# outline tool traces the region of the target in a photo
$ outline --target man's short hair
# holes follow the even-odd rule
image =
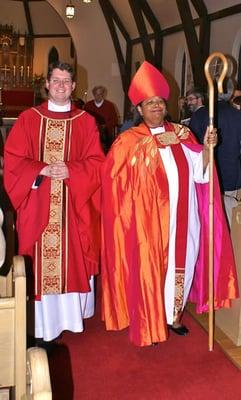
[[[56,61],[50,64],[49,63],[47,77],[48,82],[50,80],[54,69],[56,69],[56,68],[62,71],[66,71],[70,74],[72,81],[75,81],[75,73],[73,68],[70,64],[60,61]]]
[[[92,90],[93,95],[95,95],[96,91],[100,89],[102,90],[103,94],[104,95],[105,95],[107,91],[105,87],[101,85],[97,85],[99,86],[95,86]]]
[[[191,95],[192,95],[197,98],[201,98],[202,102],[204,102],[205,98],[203,90],[199,88],[192,88],[187,91],[186,96],[187,97]]]

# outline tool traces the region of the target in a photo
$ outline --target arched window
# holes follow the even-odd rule
[[[180,47],[182,48],[179,48],[177,53],[175,67],[175,77],[179,87],[179,91],[178,95],[180,96],[184,96],[187,91],[192,85],[192,74],[190,62],[187,51],[184,47]]]
[[[59,55],[57,49],[54,47],[52,47],[49,53],[48,58],[48,64],[50,64],[59,60]]]

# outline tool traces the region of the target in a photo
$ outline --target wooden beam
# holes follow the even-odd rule
[[[154,32],[154,63],[157,68],[161,69],[162,67],[162,61],[163,45],[163,41],[161,28],[159,22],[153,12],[146,0],[141,0],[142,9]]]
[[[203,1],[204,0],[191,0],[192,3],[194,7],[200,18],[199,33],[199,46],[201,55],[203,62],[204,63],[207,58],[209,54],[210,44],[210,23],[206,6]]]
[[[130,37],[122,22],[120,18],[113,7],[109,0],[99,0],[100,5],[105,16],[109,13],[113,21],[115,21],[115,22],[122,34],[126,41],[130,40]]]
[[[23,0],[23,4],[25,13],[26,21],[27,21],[28,31],[29,35],[33,36],[33,27],[31,17],[28,1],[29,0]]]
[[[241,13],[241,3],[238,3],[240,4],[234,6],[228,7],[224,9],[217,11],[213,13],[209,14],[209,17],[211,21],[220,19],[233,15]]]
[[[35,34],[34,33],[33,38],[71,38],[71,35],[69,34]]]
[[[208,13],[209,22],[213,21],[218,20],[223,18],[241,13],[241,3],[235,6],[229,7],[228,7],[219,11],[209,14]],[[162,37],[163,37],[183,31],[183,24],[177,24],[177,25],[163,29],[162,30]],[[194,26],[196,26],[200,25],[201,21],[200,17],[193,20]],[[137,44],[141,42],[141,38],[139,37],[137,38],[132,39],[132,43],[133,45]],[[150,40],[155,38],[153,34],[149,34],[148,36]]]
[[[142,1],[140,0],[129,0],[129,4],[132,11],[133,16],[140,36],[143,49],[145,58],[148,62],[154,63],[154,56],[150,41],[148,37],[148,33],[146,27],[142,12]]]
[[[202,0],[191,0],[192,3],[196,11],[199,16],[200,17],[207,16],[208,14],[208,12],[206,6]]]
[[[130,81],[131,67],[132,66],[128,64],[131,62],[131,58],[128,52],[128,59],[123,55],[122,50],[116,30],[116,25],[123,35],[126,41],[127,48],[129,49],[128,45],[132,47],[131,42],[129,35],[116,12],[115,11],[109,0],[98,0],[101,7],[109,29],[115,50],[119,66],[120,73],[122,82],[122,86],[125,93],[127,91],[127,87]]]
[[[192,17],[192,16],[188,0],[176,0],[177,5],[182,22],[187,44],[188,46],[192,69],[193,74],[194,86],[203,86],[205,83],[205,78],[203,68],[203,62],[200,50],[196,32]]]

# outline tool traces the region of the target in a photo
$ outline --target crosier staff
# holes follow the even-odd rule
[[[214,235],[213,230],[213,179],[214,153],[214,148],[213,144],[209,144],[209,351],[213,351],[214,333],[214,285],[213,281],[214,263],[214,243],[213,239]],[[214,58],[220,58],[223,65],[221,74],[217,82],[218,92],[223,94],[223,81],[227,73],[228,67],[228,62],[226,58],[222,53],[218,52],[213,52],[207,59],[205,63],[204,70],[206,78],[208,83],[209,91],[209,131],[212,131],[214,127],[214,89],[213,78],[210,72],[210,64]]]

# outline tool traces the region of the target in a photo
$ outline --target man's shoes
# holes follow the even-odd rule
[[[59,347],[58,342],[57,344],[54,340],[50,341],[45,341],[41,338],[36,338],[35,341],[35,346],[38,347],[42,348],[47,351],[48,356],[52,355]]]
[[[178,326],[180,327],[175,327],[172,325],[167,325],[169,329],[173,331],[174,333],[178,335],[185,336],[189,333],[189,331],[187,327],[183,325]]]

